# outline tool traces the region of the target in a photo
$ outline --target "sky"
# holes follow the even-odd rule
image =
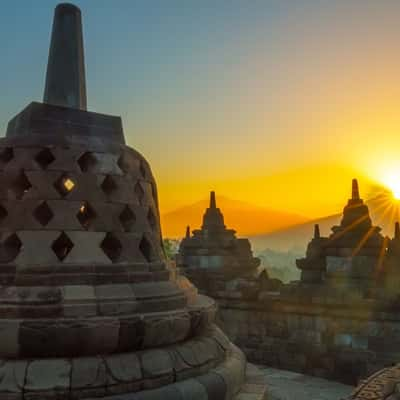
[[[89,110],[121,116],[128,144],[142,153],[150,163],[158,184],[161,212],[165,213],[207,197],[210,190],[227,197],[261,206],[293,212],[311,218],[332,214],[341,210],[350,194],[351,177],[359,177],[363,197],[370,197],[375,183],[381,184],[389,174],[393,180],[400,175],[400,23],[400,2],[396,0],[250,0],[189,1],[185,0],[81,0],[74,3],[82,9],[83,18]],[[3,54],[0,64],[0,127],[4,133],[9,119],[31,101],[42,100],[53,11],[57,2],[52,0],[3,0],[0,16],[0,46]]]

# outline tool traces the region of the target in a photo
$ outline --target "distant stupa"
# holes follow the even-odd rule
[[[235,234],[234,230],[225,228],[224,217],[221,211],[217,206],[215,192],[211,190],[209,207],[205,211],[201,229],[192,231],[192,236],[186,232],[186,236],[181,243],[177,260],[177,265],[182,268],[194,283],[201,289],[203,289],[204,275],[209,274],[211,280],[215,280],[212,274],[217,274],[224,279],[228,280],[239,277],[250,277],[255,275],[260,262],[258,258],[253,257],[250,243],[248,239],[238,239]]]
[[[385,249],[384,243],[385,239],[380,233],[380,228],[372,225],[368,207],[360,197],[358,181],[353,178],[351,196],[343,211],[343,215],[340,225],[332,227],[332,234],[326,238],[320,237],[319,226],[315,228],[314,237],[308,246],[305,258],[297,260],[297,265],[302,271],[301,280],[307,283],[319,283],[333,279],[336,285],[341,282],[345,285],[367,287],[377,279],[377,273],[380,264],[384,259],[381,254]]]

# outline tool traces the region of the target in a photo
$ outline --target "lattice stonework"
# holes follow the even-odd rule
[[[13,149],[9,147],[4,148],[0,149],[0,161],[3,166],[10,162],[13,158],[14,156]]]
[[[129,262],[135,253],[141,255],[142,261],[153,262],[157,253],[162,251],[162,244],[159,239],[156,187],[146,162],[136,153],[125,151],[105,156],[96,156],[103,153],[97,149],[82,151],[82,148],[32,145],[31,150],[24,144],[22,148],[9,146],[0,149],[0,165],[10,164],[10,177],[5,180],[7,187],[3,187],[0,208],[0,232],[7,232],[8,243],[3,242],[2,259],[9,262],[20,253],[24,256],[24,251],[30,251],[24,244],[24,235],[18,237],[18,231],[38,231],[37,246],[49,246],[42,251],[44,261],[46,252],[54,255],[60,264],[87,262],[93,253],[96,260],[103,254],[102,262],[116,263]],[[87,232],[86,252],[79,250],[82,236],[74,232]],[[133,235],[138,238],[135,246],[128,235]],[[50,233],[47,239],[37,230]],[[100,239],[96,239],[95,232],[101,233]],[[14,212],[11,208],[17,206],[20,211]],[[29,264],[29,256],[26,252],[26,259]],[[17,236],[12,236],[13,230]],[[68,256],[73,251],[72,258]]]
[[[42,150],[36,155],[35,160],[42,169],[47,169],[50,164],[55,160],[55,158],[52,152],[47,148],[46,148]]]
[[[51,220],[54,216],[54,215],[51,209],[48,205],[46,201],[43,201],[34,211],[34,216],[39,223],[43,226],[46,226]]]
[[[97,160],[93,153],[89,152],[85,152],[77,161],[82,172],[89,172],[94,170],[96,166],[97,162]]]

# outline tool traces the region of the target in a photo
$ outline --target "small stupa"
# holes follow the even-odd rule
[[[244,238],[237,238],[235,230],[226,228],[221,210],[217,207],[215,193],[213,190],[210,194],[210,202],[208,207],[205,212],[201,229],[193,230],[192,235],[187,229],[185,238],[182,240],[177,258],[177,264],[201,290],[207,282],[216,284],[215,278],[219,278],[226,281],[230,279],[251,277],[255,276],[260,260],[253,256],[249,240]]]
[[[233,399],[241,389],[245,378],[245,357],[213,323],[216,307],[213,300],[200,295],[188,280],[172,272],[165,257],[160,226],[156,184],[149,165],[142,155],[126,145],[121,118],[87,111],[83,42],[80,10],[72,4],[59,4],[55,12],[43,103],[33,102],[10,121],[5,139],[0,139],[0,399],[75,399],[96,398],[141,400],[170,399]]]
[[[372,225],[368,207],[360,197],[357,179],[352,180],[352,195],[343,211],[343,215],[340,225],[332,227],[332,234],[326,238],[321,237],[317,227],[313,238],[308,247],[306,257],[297,261],[297,265],[302,271],[302,282],[318,282],[331,280],[337,284],[369,286],[370,283],[377,282],[377,275],[382,267],[386,250],[385,239],[380,233],[381,228]]]
[[[308,283],[321,283],[325,279],[326,267],[326,258],[324,252],[324,246],[328,239],[320,236],[320,229],[318,223],[314,227],[314,237],[310,242],[307,247],[306,254],[305,258],[296,260],[296,265],[301,271],[301,281]]]

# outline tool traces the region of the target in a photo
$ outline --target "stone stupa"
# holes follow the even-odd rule
[[[257,274],[257,269],[260,264],[260,260],[253,256],[249,240],[245,238],[237,238],[235,230],[226,228],[221,210],[217,207],[215,193],[213,190],[210,194],[210,203],[203,216],[203,221],[201,229],[194,229],[191,236],[189,227],[187,228],[185,237],[180,244],[179,252],[176,258],[177,265],[196,285],[201,290],[208,294],[214,294],[214,291],[220,289],[224,286],[224,282],[239,278],[254,278]]]
[[[9,122],[6,137],[0,140],[1,183],[0,188],[0,400],[39,399],[188,399],[232,399],[240,392],[245,379],[246,360],[242,354],[213,323],[216,310],[214,301],[198,294],[194,286],[168,266],[165,258],[160,227],[156,185],[148,162],[136,151],[126,145],[120,117],[105,115],[87,111],[83,42],[80,10],[71,4],[59,4],[55,13],[43,103],[33,102]],[[264,386],[252,387],[262,399]]]
[[[302,272],[301,278],[303,283],[319,283],[323,282],[332,283],[337,286],[358,288],[368,290],[380,281],[387,244],[387,239],[380,234],[381,228],[372,224],[367,204],[360,197],[357,179],[352,180],[352,195],[344,209],[340,225],[332,227],[332,232],[327,238],[321,237],[317,227],[314,237],[308,246],[306,257],[297,261],[297,266]]]

